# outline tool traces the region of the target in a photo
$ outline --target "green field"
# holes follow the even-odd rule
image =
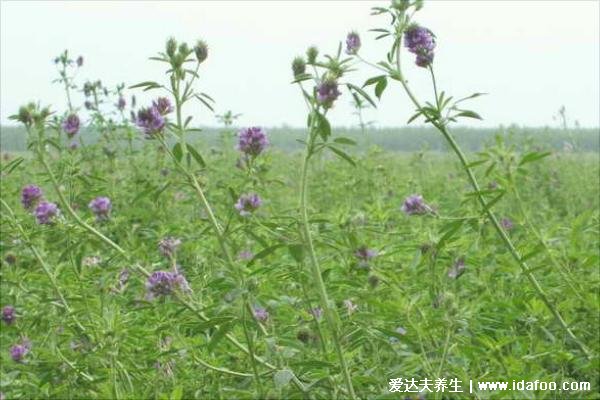
[[[290,372],[311,389],[308,398],[345,397],[339,369],[324,321],[309,312],[319,301],[307,268],[296,224],[300,154],[272,146],[251,175],[234,167],[237,156],[230,143],[199,147],[207,167],[191,164],[224,229],[234,255],[246,249],[254,254],[253,260],[236,260],[246,279],[242,292],[221,256],[217,240],[195,194],[154,141],[146,141],[131,155],[123,148],[110,160],[97,144],[50,158],[50,165],[75,211],[86,221],[129,253],[129,257],[149,271],[170,268],[157,249],[158,240],[171,235],[183,240],[176,257],[192,291],[181,295],[196,312],[173,297],[145,300],[145,278],[115,251],[81,228],[67,213],[54,225],[39,227],[18,202],[24,184],[39,183],[49,201],[59,200],[40,164],[30,157],[15,167],[15,155],[3,157],[2,197],[15,214],[15,220],[3,209],[2,233],[1,303],[16,306],[18,322],[1,330],[1,391],[11,398],[254,398],[252,362],[229,338],[245,343],[245,334],[250,335],[253,351],[272,367],[258,364],[264,398],[305,398],[290,379]],[[475,167],[483,186],[495,182],[506,195],[493,206],[498,216],[514,221],[510,236],[550,299],[594,357],[590,360],[564,334],[480,212],[460,167],[448,153],[427,151],[413,153],[386,151],[375,145],[364,151],[352,151],[356,168],[337,158],[319,156],[310,172],[310,212],[315,245],[324,280],[341,319],[340,338],[357,394],[363,398],[398,398],[399,393],[388,393],[390,378],[457,378],[467,392],[469,379],[487,381],[591,382],[592,390],[557,393],[552,391],[480,392],[478,398],[597,398],[599,335],[598,283],[599,153],[556,150],[547,158],[517,166],[524,153],[554,146],[530,137],[518,150],[499,141],[481,149],[495,160]],[[438,216],[405,216],[399,209],[406,196],[420,192]],[[251,218],[241,218],[233,207],[238,193],[258,192],[265,202]],[[106,195],[114,201],[110,221],[96,223],[86,204],[96,195]],[[25,363],[12,362],[8,349],[24,335],[33,343]],[[239,309],[242,297],[270,312],[268,320],[258,324]],[[354,252],[363,245],[379,252],[366,268],[358,265]],[[465,270],[456,280],[447,275],[459,258],[464,258]],[[432,393],[425,398],[465,398],[468,394]],[[45,274],[33,249],[46,264],[56,285]],[[124,268],[131,274],[126,284],[118,284]],[[71,314],[57,296],[56,287],[63,293]],[[357,308],[351,311],[343,301],[349,299]],[[27,232],[29,244],[14,224]],[[200,322],[198,311],[210,321]]]

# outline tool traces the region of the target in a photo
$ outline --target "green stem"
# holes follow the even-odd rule
[[[557,309],[552,303],[524,260],[519,253],[506,233],[501,226],[492,210],[488,207],[486,201],[481,193],[480,187],[465,155],[458,144],[445,126],[438,121],[432,120],[431,122],[444,137],[456,155],[459,159],[463,169],[467,175],[470,183],[484,212],[493,225],[497,233],[515,261],[518,263],[526,277],[536,292],[538,296],[553,315],[567,335],[580,349],[588,358],[591,356],[589,351],[585,345],[579,340],[569,327]],[[398,78],[407,94],[418,110],[423,111],[422,107],[412,92],[403,76],[401,68],[400,58],[401,42],[397,47],[396,62]]]
[[[308,188],[307,190],[309,160],[312,154],[312,150],[315,135],[311,126],[308,136],[306,151],[303,161],[301,176],[300,197],[300,210],[302,222],[302,230],[305,244],[308,250],[312,275],[314,283],[317,287],[320,301],[325,317],[327,323],[330,329],[335,348],[337,353],[347,389],[349,395],[352,399],[356,399],[351,377],[348,369],[343,351],[340,342],[337,321],[339,318],[336,310],[330,307],[327,291],[324,283],[314,247],[310,231],[307,207],[308,199]]]
[[[253,372],[255,382],[258,390],[259,398],[263,398],[263,390],[258,370],[255,359],[254,360],[255,355],[252,337],[248,329],[246,318],[246,315],[248,311],[246,307],[247,301],[245,297],[242,306],[242,324],[244,333],[248,347],[249,354]]]

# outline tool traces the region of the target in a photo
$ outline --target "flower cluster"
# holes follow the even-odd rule
[[[174,109],[170,102],[168,98],[164,97],[160,97],[154,101],[153,102],[152,107],[156,108],[162,117],[172,112]]]
[[[147,296],[148,301],[160,296],[166,296],[172,294],[175,290],[188,291],[190,290],[188,282],[180,272],[156,271],[149,276],[146,283]]]
[[[35,185],[31,184],[26,186],[22,189],[21,196],[21,202],[23,206],[26,210],[30,210],[42,199],[43,195],[41,188]]]
[[[154,107],[149,107],[140,109],[135,120],[136,125],[143,130],[144,134],[149,138],[161,132],[165,124],[165,120],[158,110]]]
[[[41,201],[37,206],[34,211],[34,215],[37,221],[37,223],[43,225],[50,224],[54,221],[55,217],[60,214],[58,207],[55,203],[45,201]]]
[[[413,194],[415,195],[408,196],[405,200],[401,208],[402,211],[407,215],[418,215],[425,214],[431,212],[431,208],[425,203],[422,196],[417,194]]]
[[[269,316],[269,312],[264,308],[257,306],[253,308],[253,314],[255,319],[261,322],[264,322],[268,320]]]
[[[265,132],[262,128],[258,127],[252,127],[243,129],[239,132],[238,139],[238,144],[237,149],[247,155],[255,157],[264,151],[268,147],[269,143],[267,136]]]
[[[1,319],[8,325],[12,324],[16,318],[15,312],[15,308],[10,305],[8,305],[2,308],[2,314]]]
[[[434,50],[436,46],[435,37],[429,29],[416,25],[412,25],[404,32],[405,46],[411,52],[417,55],[416,60],[416,64],[421,67],[428,67],[433,62],[434,56]]]
[[[317,102],[327,109],[332,107],[334,102],[339,96],[341,93],[338,88],[338,85],[336,81],[331,79],[327,79],[320,83],[316,88]]]
[[[367,267],[369,266],[369,262],[379,254],[376,250],[370,249],[365,246],[360,246],[362,247],[358,248],[354,254],[355,256],[359,261],[359,266],[362,267]]]
[[[23,339],[21,343],[13,345],[9,350],[11,358],[16,362],[21,362],[24,358],[29,352],[31,348],[31,342],[27,339]]]
[[[161,254],[162,255],[167,258],[172,258],[174,255],[177,249],[182,243],[180,239],[172,237],[165,237],[159,241],[158,245],[158,249]]]
[[[110,212],[112,208],[111,200],[107,197],[99,196],[94,199],[90,202],[88,206],[92,211],[95,215],[97,220],[99,221],[108,219]]]
[[[79,117],[75,114],[71,114],[65,118],[62,124],[62,128],[65,133],[70,137],[72,137],[76,134],[77,134],[80,128],[80,121]]]
[[[505,217],[501,219],[500,224],[502,227],[504,229],[508,231],[513,229],[514,228],[514,224],[513,223],[510,219]]]
[[[347,35],[346,40],[346,53],[350,55],[354,55],[357,54],[361,46],[361,42],[360,37],[357,32],[351,32]]]
[[[257,209],[261,206],[262,202],[261,198],[255,193],[251,193],[249,194],[244,194],[240,196],[235,206],[235,207],[239,212],[241,216],[248,216]]]

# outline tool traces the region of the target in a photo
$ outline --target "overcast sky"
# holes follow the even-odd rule
[[[147,59],[163,48],[167,36],[191,42],[200,37],[210,45],[209,57],[201,69],[200,88],[215,98],[217,113],[230,109],[243,114],[240,123],[244,125],[304,125],[306,109],[295,85],[291,85],[290,61],[310,45],[316,45],[324,52],[333,52],[349,30],[358,30],[363,38],[362,55],[374,61],[383,59],[388,42],[374,41],[367,29],[385,26],[387,18],[370,16],[369,7],[387,2],[365,1],[207,1],[202,2],[90,1],[1,1],[0,122],[7,123],[7,117],[29,100],[38,100],[62,112],[66,106],[61,87],[51,83],[57,73],[52,61],[63,49],[85,56],[85,65],[77,79],[100,79],[109,85],[163,79],[162,65]],[[599,29],[600,1],[428,1],[417,17],[418,22],[430,28],[438,37],[435,62],[439,86],[457,97],[476,92],[488,92],[489,96],[477,99],[470,104],[486,121],[467,121],[473,127],[515,123],[530,126],[556,125],[552,117],[563,104],[569,118],[589,127],[599,125],[600,96],[599,91]],[[369,113],[368,118],[376,121],[378,126],[403,126],[413,110],[399,86],[395,83],[390,85],[378,110]],[[427,71],[407,62],[404,67],[415,90],[421,96],[431,96]],[[355,123],[349,96],[346,92],[330,114],[333,124],[349,126]],[[216,125],[214,116],[194,105],[189,111],[197,124]],[[377,72],[362,67],[348,78],[359,84]],[[75,99],[80,105],[84,99],[79,93]]]

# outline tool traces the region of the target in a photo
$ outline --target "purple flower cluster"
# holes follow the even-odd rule
[[[155,105],[147,108],[143,108],[139,110],[135,119],[135,122],[138,127],[142,129],[142,130],[148,139],[155,135],[161,132],[165,125],[165,120],[163,116]]]
[[[161,254],[162,255],[167,258],[172,258],[174,255],[177,249],[182,243],[180,239],[172,237],[165,237],[159,241],[158,245],[158,249]]]
[[[23,339],[21,343],[13,345],[9,350],[11,358],[16,362],[21,362],[23,359],[29,352],[31,348],[31,344],[29,340],[27,339]]]
[[[312,314],[314,318],[320,320],[322,317],[323,313],[323,309],[320,307],[315,307],[310,310],[311,316]]]
[[[1,319],[8,325],[12,324],[16,318],[15,312],[15,308],[11,305],[7,305],[2,308],[2,314]]]
[[[252,252],[248,250],[243,250],[238,253],[238,259],[243,261],[247,261],[251,260],[254,256]]]
[[[361,46],[361,42],[360,37],[357,32],[351,32],[347,35],[346,40],[346,53],[350,55],[354,55],[357,54]]]
[[[71,114],[65,118],[62,124],[62,128],[65,133],[70,137],[72,137],[76,134],[78,133],[80,126],[80,121],[79,117],[75,114]]]
[[[332,107],[334,101],[338,98],[341,93],[338,88],[338,83],[334,80],[325,80],[319,84],[316,89],[317,95],[317,100],[323,107],[327,109]]]
[[[249,215],[261,206],[262,202],[261,198],[255,193],[248,194],[244,194],[240,196],[236,204],[235,203],[235,208],[239,211],[240,215],[245,217]]]
[[[108,219],[112,206],[111,200],[107,197],[99,196],[94,199],[90,202],[88,206],[92,211],[95,215],[97,220],[99,221]]]
[[[180,272],[160,271],[156,271],[147,279],[146,286],[147,292],[146,299],[151,300],[160,296],[166,296],[173,293],[175,290],[188,291],[190,290],[188,283],[184,276]]]
[[[264,308],[257,306],[253,308],[253,314],[255,319],[259,321],[264,322],[268,320],[269,316],[269,312]]]
[[[512,221],[508,218],[502,218],[500,222],[500,224],[502,227],[504,229],[508,231],[513,229],[514,227],[514,225]]]
[[[263,129],[259,127],[252,127],[243,129],[239,132],[237,149],[247,155],[255,157],[265,150],[269,144],[267,136]]]
[[[125,109],[126,105],[126,100],[121,95],[121,98],[120,96],[116,105],[117,109],[121,111]]]
[[[170,113],[174,110],[168,98],[164,97],[160,97],[153,101],[152,107],[156,108],[162,117]]]
[[[35,185],[31,184],[26,186],[22,189],[21,196],[21,202],[24,208],[28,210],[32,209],[36,204],[37,206],[38,201],[42,199],[43,195],[41,188]]]
[[[417,194],[414,194],[407,197],[402,205],[401,210],[407,215],[418,215],[425,214],[431,212],[431,208],[425,203],[422,196]]]
[[[359,266],[362,267],[367,267],[369,266],[369,262],[379,254],[376,250],[370,249],[365,246],[362,246],[356,250],[354,254],[355,256],[359,261]]]
[[[405,47],[411,52],[417,55],[416,60],[416,64],[421,67],[428,67],[433,62],[434,56],[434,50],[436,46],[435,37],[429,29],[416,25],[412,25],[406,30],[404,35],[405,43]]]
[[[41,201],[37,206],[34,211],[34,215],[36,219],[38,224],[44,225],[47,224],[51,224],[56,216],[60,214],[60,212],[56,204],[49,202],[45,201]]]

